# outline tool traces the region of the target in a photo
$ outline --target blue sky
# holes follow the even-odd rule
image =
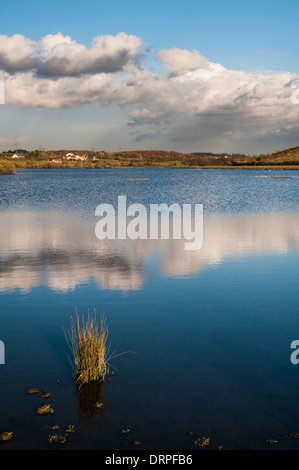
[[[26,1],[12,1],[1,6],[1,34],[11,35],[18,33],[35,40],[45,35],[61,32],[84,44],[89,45],[93,37],[102,34],[116,34],[122,31],[142,37],[145,43],[152,46],[156,50],[175,47],[186,49],[196,49],[211,60],[232,68],[240,68],[244,70],[286,70],[299,73],[298,27],[299,3],[292,0],[279,1],[275,0],[252,0],[248,2],[215,0],[207,1],[191,0],[179,1],[175,0],[151,1],[143,2],[135,0],[124,1],[114,0],[107,2],[95,0],[80,1],[76,0],[70,1],[46,0],[42,2],[30,0]]]
[[[1,23],[0,34],[10,37],[17,33],[37,43],[43,37],[61,32],[63,36],[70,36],[72,40],[89,48],[94,37],[109,35],[116,36],[121,32],[141,38],[143,46],[142,68],[146,68],[160,75],[166,63],[155,60],[160,51],[173,49],[197,51],[212,64],[219,64],[227,70],[251,73],[273,74],[280,73],[299,74],[298,30],[299,4],[293,1],[253,1],[249,2],[231,1],[155,1],[142,2],[134,0],[128,1],[113,0],[106,2],[89,0],[85,1],[12,1],[1,6]],[[0,133],[0,151],[9,140],[22,141],[29,146],[41,145],[48,148],[51,142],[55,146],[74,146],[85,147],[92,141],[91,147],[102,145],[109,149],[140,146],[142,141],[140,136],[136,139],[135,130],[128,116],[135,106],[145,107],[145,103],[136,103],[132,101],[124,106],[118,102],[108,107],[96,106],[92,103],[80,108],[81,122],[78,123],[78,108],[72,106],[67,108],[48,109],[38,105],[28,106],[18,102],[0,107],[0,118],[3,124]],[[166,123],[170,112],[168,104],[168,117],[164,119],[164,130],[154,131],[152,127],[144,128],[142,135],[151,137],[142,143],[143,148],[159,148],[185,150],[207,150],[218,151],[221,147],[221,139],[215,144],[214,132],[223,132],[224,151],[244,151],[251,153],[284,148],[288,142],[286,134],[290,135],[290,146],[296,144],[296,122],[292,125],[293,113],[288,122],[272,123],[272,129],[267,128],[262,136],[256,137],[246,114],[244,124],[253,135],[242,141],[242,132],[232,122],[232,132],[236,137],[233,144],[232,138],[227,138],[229,130],[215,121],[207,127],[208,116],[215,115],[215,107],[210,105],[204,113],[204,121],[190,121],[190,125],[181,141],[174,134],[174,127],[169,130]],[[99,132],[82,134],[71,142],[72,136],[79,127],[84,128],[97,123]],[[33,125],[20,125],[30,110],[30,123],[37,122],[35,132],[51,136],[33,139]],[[200,138],[196,142],[196,125],[200,126]],[[116,131],[120,137],[118,144],[112,136]],[[5,114],[11,117],[11,121],[4,124]],[[64,125],[65,142],[61,134],[61,125]],[[60,126],[53,132],[58,119]],[[188,144],[188,134],[192,142]],[[238,109],[239,116],[244,114]],[[207,135],[210,131],[210,142]]]

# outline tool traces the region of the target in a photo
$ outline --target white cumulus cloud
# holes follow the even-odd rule
[[[134,126],[136,140],[153,139],[155,135],[163,135],[174,142],[203,142],[207,139],[222,139],[241,141],[245,139],[264,139],[268,136],[293,135],[299,127],[298,113],[299,108],[291,103],[291,82],[296,78],[294,74],[287,72],[250,73],[240,70],[230,70],[205,58],[197,50],[189,51],[176,48],[160,51],[155,58],[166,68],[161,72],[154,72],[146,66],[146,56],[142,56],[143,41],[139,37],[122,33],[96,37],[89,48],[59,33],[45,36],[38,41],[33,41],[20,35],[0,36],[0,78],[5,82],[6,102],[31,107],[60,108],[93,103],[104,105],[134,106],[127,119],[131,130]]]
[[[44,37],[39,41],[33,41],[28,39],[21,35],[16,35],[9,37],[4,35],[0,36],[0,69],[9,73],[14,73],[24,71],[32,71],[35,75],[49,77],[53,77],[74,76],[83,74],[100,73],[113,73],[122,70],[131,62],[138,62],[140,54],[140,48],[142,44],[142,40],[136,36],[120,33],[115,36],[110,35],[95,37],[90,48],[73,40],[68,36],[64,36],[60,33],[53,35],[48,35]]]

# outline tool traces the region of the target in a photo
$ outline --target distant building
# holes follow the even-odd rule
[[[74,160],[78,161],[78,160],[82,161],[86,161],[88,159],[86,155],[69,155],[68,157],[67,155],[67,160]]]
[[[88,159],[86,155],[76,155],[75,158],[77,160],[86,161]]]

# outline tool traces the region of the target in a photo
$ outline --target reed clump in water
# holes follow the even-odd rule
[[[115,356],[109,354],[109,347],[107,346],[108,332],[108,328],[106,322],[106,318],[102,316],[99,323],[96,316],[96,311],[94,311],[94,316],[92,319],[89,314],[86,320],[82,316],[81,321],[76,311],[76,318],[71,317],[71,325],[68,336],[68,342],[72,352],[74,364],[74,375],[76,384],[80,387],[91,382],[97,382],[104,381],[107,373],[107,369],[110,359]]]

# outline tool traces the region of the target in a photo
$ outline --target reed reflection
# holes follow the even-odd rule
[[[85,384],[80,387],[76,387],[76,405],[77,412],[79,416],[91,422],[93,422],[104,417],[105,411],[105,398],[104,389],[106,384],[107,383],[103,382],[94,381],[89,383]]]

